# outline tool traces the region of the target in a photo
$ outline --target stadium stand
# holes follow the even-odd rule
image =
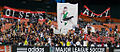
[[[90,44],[86,46],[89,46],[93,44],[96,45],[98,44],[94,44],[95,42],[99,44],[108,44],[107,47],[109,47],[113,46],[117,47],[117,46],[119,42],[116,42],[120,39],[119,38],[120,33],[118,32],[120,29],[120,24],[113,24],[115,23],[119,23],[119,20],[114,18],[107,18],[103,17],[99,18],[95,17],[91,17],[83,16],[79,15],[78,22],[78,27],[75,28],[79,30],[77,30],[73,31],[75,30],[69,30],[68,34],[65,37],[64,33],[63,35],[58,34],[54,34],[53,30],[54,28],[57,29],[58,27],[57,20],[56,15],[57,17],[56,13],[52,12],[48,12],[47,11],[46,16],[47,14],[46,21],[42,22],[44,21],[38,21],[38,23],[36,24],[32,24],[28,22],[31,22],[27,19],[28,20],[20,20],[20,22],[15,20],[16,19],[11,19],[5,18],[0,20],[1,24],[1,35],[3,36],[0,36],[0,41],[2,44],[3,45],[9,45],[7,44],[14,45],[26,45],[33,46],[31,45],[44,46],[67,46],[67,42],[69,43],[69,42],[73,42],[73,44],[71,43],[70,46],[84,46],[84,41],[88,41],[89,43]],[[86,30],[84,30],[88,23],[89,23],[91,27],[88,28],[94,27],[96,32],[90,32],[90,34],[83,32]],[[81,42],[80,43],[80,45],[76,45],[77,41]],[[30,10],[22,9],[18,9],[21,10],[29,11]],[[26,40],[27,40],[28,44],[25,44]],[[95,22],[97,23],[93,25],[94,22]],[[103,24],[99,24],[99,22],[101,23]],[[117,29],[116,31],[116,27],[117,25]],[[112,32],[111,30],[110,28],[112,28]],[[111,23],[112,21],[114,23]],[[67,41],[68,39],[70,41]],[[111,44],[111,46],[108,45]],[[109,21],[110,23],[108,23]],[[26,39],[28,38],[28,40]],[[102,41],[103,40],[105,41]]]

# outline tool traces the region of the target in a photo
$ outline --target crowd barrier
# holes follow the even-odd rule
[[[79,46],[73,47],[58,47],[60,46],[56,47],[58,46],[53,47],[43,46],[16,46],[4,45],[0,45],[0,52],[120,52],[120,48],[116,48],[110,47],[112,48],[104,47],[77,47]]]

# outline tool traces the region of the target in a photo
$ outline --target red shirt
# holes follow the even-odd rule
[[[97,40],[97,42],[100,42],[100,37],[98,37]]]

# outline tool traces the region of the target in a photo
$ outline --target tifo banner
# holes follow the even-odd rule
[[[45,11],[38,12],[28,11],[21,11],[17,9],[12,8],[5,6],[4,5],[3,13],[3,17],[6,18],[20,19],[32,19],[36,18],[42,20],[44,20],[43,16],[44,16]]]
[[[13,48],[13,52],[49,52],[49,47],[42,47],[30,46],[13,46],[14,50]]]
[[[110,17],[110,8],[107,8],[103,13],[99,14],[97,14],[93,12],[85,5],[84,4],[84,9],[82,10],[81,15],[92,17]]]
[[[12,52],[12,50],[11,46],[5,45],[0,45],[0,52]]]
[[[106,52],[106,48],[104,47],[56,47],[52,50],[54,50],[54,52]]]
[[[63,33],[66,34],[68,30],[73,29],[73,27],[77,26],[78,10],[78,4],[62,3],[57,3],[57,17],[58,27],[59,31],[63,34]]]

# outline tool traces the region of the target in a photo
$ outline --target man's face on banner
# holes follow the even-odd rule
[[[67,11],[67,7],[64,7],[64,11],[66,12]]]

